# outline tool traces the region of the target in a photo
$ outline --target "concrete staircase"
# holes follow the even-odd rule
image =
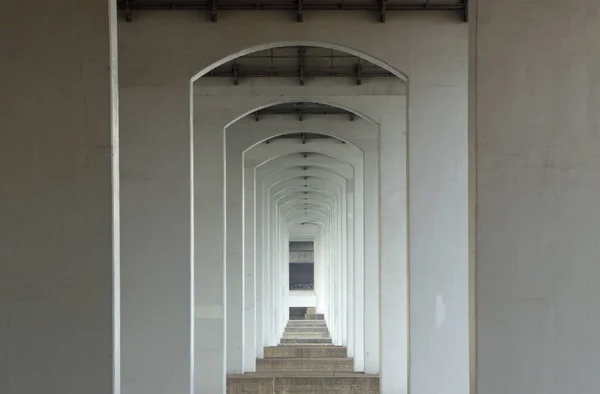
[[[310,320],[290,320],[287,325],[280,343],[282,345],[296,345],[305,344],[309,345],[322,344],[327,344],[331,345],[332,343],[325,321],[322,319],[318,320],[312,319]]]
[[[353,372],[354,362],[352,358],[348,358],[346,347],[333,346],[323,315],[306,314],[313,319],[289,321],[279,346],[264,348],[264,358],[257,360],[256,373],[248,373],[241,375],[229,375],[227,381],[227,394],[372,394],[379,394],[379,376]]]

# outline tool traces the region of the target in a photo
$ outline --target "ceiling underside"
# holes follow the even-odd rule
[[[297,21],[301,23],[304,19],[304,11],[339,11],[369,11],[378,18],[379,22],[385,22],[388,13],[393,12],[423,11],[452,12],[466,21],[468,17],[468,0],[261,0],[117,0],[117,7],[124,12],[126,21],[133,21],[134,10],[180,10],[205,11],[210,20],[217,22],[220,11],[288,11],[294,14]]]
[[[397,78],[394,74],[361,58],[343,52],[325,48],[315,47],[281,47],[257,52],[234,59],[217,67],[204,77],[228,77],[236,86],[240,79],[266,77],[270,78],[277,77],[296,78],[300,85],[304,85],[306,79],[324,77],[342,77],[352,79],[358,85],[362,85],[363,79],[388,77]]]
[[[283,115],[292,114],[296,116],[298,121],[302,121],[306,119],[307,116],[310,117],[314,115],[333,115],[342,116],[352,121],[356,118],[355,114],[344,109],[323,104],[308,102],[295,102],[293,103],[285,103],[272,106],[257,111],[247,116],[253,116],[256,121],[259,121],[262,117],[270,115]]]

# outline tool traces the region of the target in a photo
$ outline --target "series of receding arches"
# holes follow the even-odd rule
[[[400,144],[393,152],[393,160],[405,161],[406,96],[394,101],[384,97],[327,96],[327,92],[316,95],[287,96],[275,101],[270,97],[229,97],[225,105],[194,105],[195,96],[202,91],[201,78],[212,69],[236,58],[256,51],[285,46],[318,46],[344,51],[373,63],[396,75],[405,92],[406,78],[399,72],[377,60],[353,50],[330,44],[307,42],[270,43],[248,49],[222,59],[192,78],[192,144],[194,151],[192,178],[197,201],[197,191],[212,187],[206,179],[211,178],[215,185],[222,185],[223,217],[222,239],[224,266],[222,276],[215,275],[215,268],[202,264],[196,264],[196,305],[207,294],[206,287],[223,295],[212,298],[223,305],[223,324],[215,323],[218,313],[208,307],[196,307],[195,330],[196,334],[195,375],[204,388],[220,389],[225,373],[254,372],[256,358],[261,357],[263,347],[277,344],[288,316],[288,244],[298,231],[315,241],[315,288],[318,311],[325,314],[334,344],[347,346],[357,371],[383,374],[381,354],[381,326],[387,312],[391,322],[403,324],[402,309],[381,311],[380,260],[380,176],[382,119],[394,119],[396,123],[385,127],[388,133],[396,134]],[[285,115],[265,116],[258,121],[251,114],[289,103],[310,103],[347,112],[350,116],[340,122],[324,121],[319,116],[303,118],[301,123]],[[222,139],[223,153],[201,152],[203,140]],[[391,352],[406,347],[406,327],[399,326],[400,339],[387,345]],[[403,380],[402,366],[407,360],[395,360],[395,376],[389,376],[389,381]],[[193,223],[197,233],[207,215],[203,214]],[[209,285],[207,278],[222,278],[222,286]],[[222,340],[222,346],[206,340],[206,335]],[[207,166],[216,157],[222,161],[222,166]],[[408,290],[400,284],[395,284],[397,295]],[[221,182],[206,174],[222,172]],[[406,221],[402,206],[398,206],[399,216]],[[195,250],[197,262],[203,246]],[[191,208],[198,213],[197,203]],[[199,231],[205,235],[207,231],[205,227]],[[399,183],[405,178],[399,173]]]

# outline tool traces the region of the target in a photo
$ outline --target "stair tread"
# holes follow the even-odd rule
[[[232,379],[253,378],[326,378],[335,377],[346,378],[378,378],[378,375],[370,374],[366,374],[358,372],[333,371],[329,372],[278,372],[254,372],[242,374],[237,374],[227,375],[227,377]]]
[[[338,361],[340,360],[349,361],[353,361],[353,358],[345,357],[344,358],[338,357],[316,357],[312,358],[308,357],[264,357],[266,358],[257,359],[257,361],[266,360],[270,360],[268,361],[275,360],[306,360],[315,361],[334,360]]]

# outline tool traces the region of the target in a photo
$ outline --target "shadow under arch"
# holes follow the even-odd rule
[[[359,57],[376,65],[384,69],[407,83],[409,79],[408,76],[385,62],[366,53],[346,46],[332,43],[319,41],[309,41],[300,40],[296,41],[271,42],[243,49],[219,60],[201,70],[196,74],[191,77],[190,82],[193,88],[193,83],[217,67],[232,60],[255,52],[277,48],[298,46],[313,47],[317,47],[335,50],[353,55]]]
[[[341,109],[353,114],[359,117],[372,124],[377,126],[379,123],[370,117],[365,114],[358,111],[352,108],[333,102],[326,100],[318,100],[313,98],[309,99],[303,99],[296,98],[292,99],[284,99],[268,103],[264,105],[250,109],[229,122],[225,125],[225,129],[229,127],[241,119],[257,111],[267,108],[282,104],[300,103],[302,102],[307,103],[312,103],[325,105]]]

